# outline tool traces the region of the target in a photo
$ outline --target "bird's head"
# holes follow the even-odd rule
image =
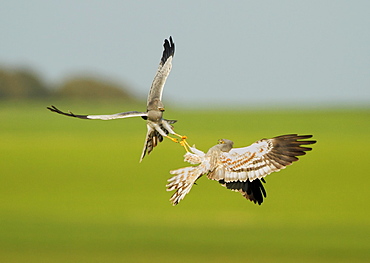
[[[150,110],[158,110],[162,112],[165,111],[164,105],[161,100],[160,100],[157,98],[149,102],[147,109]]]
[[[219,141],[218,139],[218,144],[220,148],[221,151],[225,152],[229,152],[233,147],[233,141],[226,139],[220,139]]]

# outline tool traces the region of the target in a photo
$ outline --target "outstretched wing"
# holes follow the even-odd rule
[[[82,119],[93,119],[108,120],[124,118],[133,117],[146,117],[148,113],[144,112],[132,111],[119,113],[110,115],[77,115],[69,111],[68,113],[60,110],[54,106],[53,105],[49,107],[46,108],[53,112],[64,115],[72,117],[74,117]]]
[[[300,136],[296,134],[292,134],[288,135],[284,135],[272,138],[273,139],[263,139],[247,147],[241,148],[235,148],[227,152],[221,153],[220,160],[225,169],[224,178],[222,178],[226,183],[239,181],[244,182],[248,180],[252,181],[256,179],[260,179],[273,172],[278,171],[298,160],[297,156],[301,156],[306,154],[306,151],[310,151],[312,148],[300,146],[303,145],[309,145],[317,142],[313,140],[304,140],[311,138],[313,135],[306,135]]]
[[[151,86],[148,97],[147,102],[147,106],[152,100],[157,99],[161,100],[162,98],[163,88],[165,84],[167,78],[171,70],[172,66],[172,59],[174,55],[175,49],[175,45],[173,41],[171,36],[170,36],[168,41],[166,38],[163,45],[164,49],[160,63],[158,69]]]
[[[160,133],[159,131],[158,131],[149,124],[147,124],[147,132],[141,157],[140,162],[142,161],[146,154],[150,154],[153,149],[158,145],[158,143],[163,141],[163,137]],[[166,135],[170,132],[168,130],[164,128],[163,124],[160,124],[159,127],[161,130],[165,132]],[[176,122],[176,120],[165,120],[168,124],[172,124]]]

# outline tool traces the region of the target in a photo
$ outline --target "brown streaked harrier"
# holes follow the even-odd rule
[[[180,144],[187,150],[187,146],[186,137],[175,133],[171,124],[175,123],[177,120],[169,120],[163,119],[164,105],[161,100],[164,86],[172,67],[172,61],[175,50],[175,45],[170,35],[169,40],[165,39],[163,45],[164,49],[160,63],[149,92],[147,102],[147,111],[143,112],[133,111],[118,113],[110,115],[77,115],[70,112],[63,112],[54,106],[46,107],[51,111],[68,116],[83,119],[91,119],[108,120],[135,117],[141,117],[145,120],[147,120],[147,133],[140,161],[141,162],[145,155],[150,153],[157,144],[162,141],[164,137],[168,138],[175,142],[178,142],[178,140],[167,135],[170,134],[181,138]]]
[[[197,166],[192,166],[170,171],[174,176],[168,180],[167,191],[176,191],[172,196],[170,200],[173,205],[177,205],[191,189],[193,185],[202,175],[207,174],[208,179],[215,180],[228,189],[241,193],[247,199],[256,203],[261,204],[266,194],[262,181],[265,184],[264,177],[273,172],[279,171],[294,162],[299,160],[297,156],[305,155],[307,151],[313,150],[312,148],[300,146],[317,143],[315,140],[305,140],[312,137],[312,135],[305,135],[289,134],[267,139],[260,140],[247,147],[239,148],[233,148],[233,142],[226,139],[221,139],[218,144],[209,149],[207,153],[202,152],[194,147],[189,147],[192,152],[186,152],[184,160],[192,164],[200,164]]]

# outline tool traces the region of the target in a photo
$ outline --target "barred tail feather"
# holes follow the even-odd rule
[[[142,153],[140,160],[141,163],[143,159],[146,155],[149,155],[158,144],[163,141],[163,137],[158,131],[147,125],[147,129],[148,129],[144,145]],[[170,134],[168,130],[164,128],[163,124],[160,124],[160,129],[162,129],[165,133],[166,135]],[[168,122],[166,123],[172,124],[178,122],[175,120],[164,120]]]
[[[166,185],[167,189],[167,191],[171,191],[176,190],[176,192],[171,196],[170,201],[173,205],[177,205],[190,191],[192,187],[198,178],[203,174],[202,170],[202,166],[198,166],[194,167],[193,166],[189,167],[181,168],[179,169],[170,171],[170,173],[176,175],[167,180],[170,182]]]

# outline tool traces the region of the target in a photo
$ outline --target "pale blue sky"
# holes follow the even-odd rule
[[[320,103],[329,104],[370,104],[370,1],[274,1],[203,1],[199,0],[175,1],[171,0],[121,1],[108,0],[104,1],[43,1],[39,0],[27,1],[12,0],[0,2],[0,23],[1,31],[0,66],[23,67],[31,68],[51,83],[58,83],[71,76],[82,74],[93,74],[131,85],[135,94],[146,97],[161,56],[163,40],[172,34],[176,47],[172,71],[165,88],[164,99],[165,104],[178,103],[184,105],[214,104],[247,106],[276,104],[283,105],[297,104],[314,105]]]

